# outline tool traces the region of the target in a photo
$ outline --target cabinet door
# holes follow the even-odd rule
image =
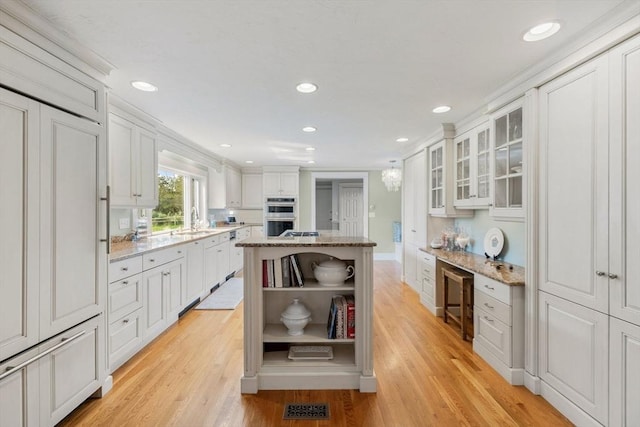
[[[454,167],[454,206],[473,206],[472,196],[473,192],[472,185],[472,168],[474,164],[472,160],[472,144],[475,145],[475,139],[472,130],[454,140],[454,157],[453,161]]]
[[[155,208],[158,203],[158,192],[157,175],[158,171],[157,162],[156,138],[154,134],[138,127],[137,140],[136,160],[135,164],[136,168],[136,195],[136,205],[140,207]]]
[[[618,276],[610,281],[610,314],[639,326],[640,324],[640,249],[638,241],[640,226],[640,199],[637,192],[637,184],[640,180],[640,37],[636,37],[613,50],[610,55],[611,96],[610,111],[611,128],[610,151],[611,155],[609,164],[610,182],[609,197],[610,202],[609,223],[609,273]]]
[[[136,206],[136,177],[135,172],[132,168],[138,156],[135,151],[134,136],[135,138],[135,125],[127,120],[123,119],[116,115],[110,114],[109,119],[109,179],[111,190],[111,202],[112,206]]]
[[[40,339],[50,337],[104,311],[106,283],[106,244],[99,239],[105,239],[105,204],[99,204],[106,187],[106,146],[103,128],[96,124],[42,105],[41,110],[41,150],[40,235]]]
[[[280,195],[280,174],[276,172],[264,172],[263,175],[263,192],[264,196]]]
[[[262,209],[264,205],[262,175],[260,174],[242,174],[242,207],[246,209]]]
[[[240,173],[236,170],[229,167],[225,167],[226,189],[226,207],[237,208],[241,206],[241,177]]]
[[[299,191],[299,174],[294,172],[281,172],[280,175],[280,190],[282,195],[293,196],[297,196]]]
[[[417,268],[418,262],[416,254],[417,247],[408,243],[404,243],[404,257],[403,261],[404,269],[404,281],[419,293],[420,291],[418,284],[417,273]]]
[[[205,288],[210,289],[218,283],[219,276],[217,269],[218,245],[214,246],[211,246],[204,249],[204,264]]]
[[[637,384],[640,384],[640,327],[611,317],[610,322],[610,395],[609,399],[610,405],[609,426],[640,426],[640,388]]]
[[[0,381],[0,427],[27,427],[31,426],[36,427],[39,425],[38,419],[39,415],[39,403],[40,399],[38,362],[34,362],[5,378]],[[33,349],[1,364],[0,365],[0,373],[4,373],[10,367],[16,366],[38,355],[37,349]]]
[[[601,423],[606,424],[608,413],[608,355],[605,349],[609,346],[608,331],[609,316],[596,311],[539,291],[539,350],[540,378],[583,410]]]
[[[417,236],[417,232],[415,224],[415,208],[416,198],[414,197],[416,185],[414,178],[414,170],[416,166],[415,155],[404,160],[402,189],[403,193],[403,241],[414,243]]]
[[[198,241],[194,241],[186,245],[187,253],[187,257],[186,262],[187,266],[186,277],[186,300],[183,302],[187,305],[200,297],[203,292],[204,286],[204,244]]]
[[[164,308],[164,295],[163,278],[166,273],[161,266],[147,271],[143,273],[144,293],[144,322],[143,322],[145,342],[148,342],[164,330],[166,323],[166,311]]]
[[[216,246],[217,250],[217,265],[218,279],[218,283],[222,283],[226,280],[226,276],[230,273],[230,244],[228,241]]]
[[[444,141],[434,145],[430,149],[430,179],[430,183],[429,214],[443,214],[445,209],[445,148]]]
[[[208,168],[208,198],[207,202],[210,209],[222,209],[226,208],[226,181],[224,172],[219,172],[212,168]]]
[[[38,184],[39,165],[38,160],[38,146],[39,106],[37,102],[10,92],[0,89],[0,134],[2,138],[0,145],[0,157],[4,163],[0,171],[0,198],[2,205],[0,212],[0,223],[5,225],[0,242],[0,263],[2,295],[0,299],[0,311],[2,318],[0,325],[0,360],[4,360],[12,355],[28,348],[38,342],[38,309],[39,295],[38,268]]]
[[[102,328],[103,317],[99,316],[65,332],[39,347],[41,352],[63,342],[67,343],[40,360],[40,426],[51,426],[56,424],[77,407],[100,387],[102,380],[104,350]],[[84,334],[74,339],[76,335],[83,332]]]
[[[163,277],[166,290],[168,315],[169,319],[175,319],[181,310],[182,308],[182,301],[185,299],[183,295],[185,292],[183,284],[183,279],[185,275],[184,263],[183,260],[178,260],[170,263],[163,267]]]
[[[539,205],[540,289],[602,312],[608,312],[608,256],[608,140],[607,57],[601,57],[566,74],[540,88],[540,201]]]
[[[480,127],[474,130],[475,138],[475,143],[472,149],[473,156],[472,175],[474,182],[472,183],[474,204],[475,207],[489,207],[491,200],[491,195],[490,191],[491,185],[491,166],[490,131],[488,124]]]

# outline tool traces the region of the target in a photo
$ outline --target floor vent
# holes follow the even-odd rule
[[[325,420],[330,418],[329,409],[329,403],[305,403],[303,404],[289,403],[285,405],[283,419],[316,420]]]

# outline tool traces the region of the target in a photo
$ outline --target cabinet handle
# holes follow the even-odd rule
[[[164,275],[162,276],[166,276],[164,277],[169,276],[171,275],[171,272],[166,272],[162,274]]]
[[[149,259],[149,262],[155,262],[155,259]]]
[[[492,306],[485,302],[484,304],[487,308],[492,309],[494,309],[494,306]]]
[[[123,320],[123,324],[125,324],[129,323],[130,320],[128,318]]]
[[[609,273],[608,276],[610,279],[617,279],[618,277],[618,275],[617,274]]]
[[[182,254],[182,251],[180,250],[177,251],[178,254]]]
[[[14,367],[10,366],[6,367],[6,371],[0,375],[0,381],[9,376],[23,368],[64,346],[79,338],[86,333],[86,331],[82,331],[69,338],[62,338],[61,342],[49,349],[18,365]]]
[[[100,200],[106,202],[106,239],[100,239],[100,242],[105,242],[107,246],[106,250],[107,254],[110,254],[111,245],[110,244],[110,187],[108,184],[106,187],[106,197],[101,197]]]
[[[595,271],[596,275],[601,277],[606,275],[606,273],[602,271],[596,271],[596,273]]]
[[[128,271],[128,267],[121,267],[121,271],[126,271],[124,272]]]
[[[495,288],[487,285],[484,285],[484,287],[488,289],[493,291],[494,289],[495,291]]]
[[[124,285],[128,285],[129,282],[127,281],[122,281],[121,284]]]
[[[416,232],[416,230],[415,229],[411,229],[412,232]]]
[[[494,320],[487,317],[488,316],[483,316],[484,319],[492,323],[494,322]]]
[[[200,243],[197,241],[193,243],[196,245],[197,245]]]

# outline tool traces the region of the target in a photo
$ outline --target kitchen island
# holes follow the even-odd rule
[[[316,237],[282,237],[250,238],[237,243],[244,251],[244,374],[241,379],[241,393],[256,393],[260,390],[279,389],[357,389],[362,392],[375,392],[377,383],[373,368],[373,248],[377,243],[361,237],[345,237],[322,233]],[[336,295],[353,296],[355,304],[355,337],[328,338],[327,325],[333,300]],[[331,258],[337,259],[354,268],[355,275],[344,282],[334,286],[321,285],[314,279],[313,265]],[[270,286],[266,276],[270,274],[267,266],[294,259],[301,272],[303,286],[288,286],[286,280],[283,286]],[[296,298],[309,310],[311,318],[302,335],[289,335],[287,329],[281,321],[281,314],[292,302]],[[333,357],[294,357],[290,351],[291,347],[329,347]]]

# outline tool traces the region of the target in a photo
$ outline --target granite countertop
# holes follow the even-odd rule
[[[303,237],[259,237],[249,238],[237,243],[236,247],[372,247],[378,244],[368,239],[361,237],[350,237],[338,236],[330,233],[324,234],[321,232],[320,236],[314,237],[307,236]]]
[[[246,224],[234,226],[225,226],[214,228],[200,230],[197,234],[163,234],[141,239],[137,241],[133,241],[111,242],[111,252],[109,256],[110,262],[114,262],[146,253],[189,242],[206,238],[250,226]]]
[[[428,247],[419,249],[430,254],[431,254],[444,261],[462,268],[482,275],[511,286],[525,286],[525,271],[524,267],[519,266],[502,261],[493,261],[483,256],[468,252],[456,251],[448,251]]]

